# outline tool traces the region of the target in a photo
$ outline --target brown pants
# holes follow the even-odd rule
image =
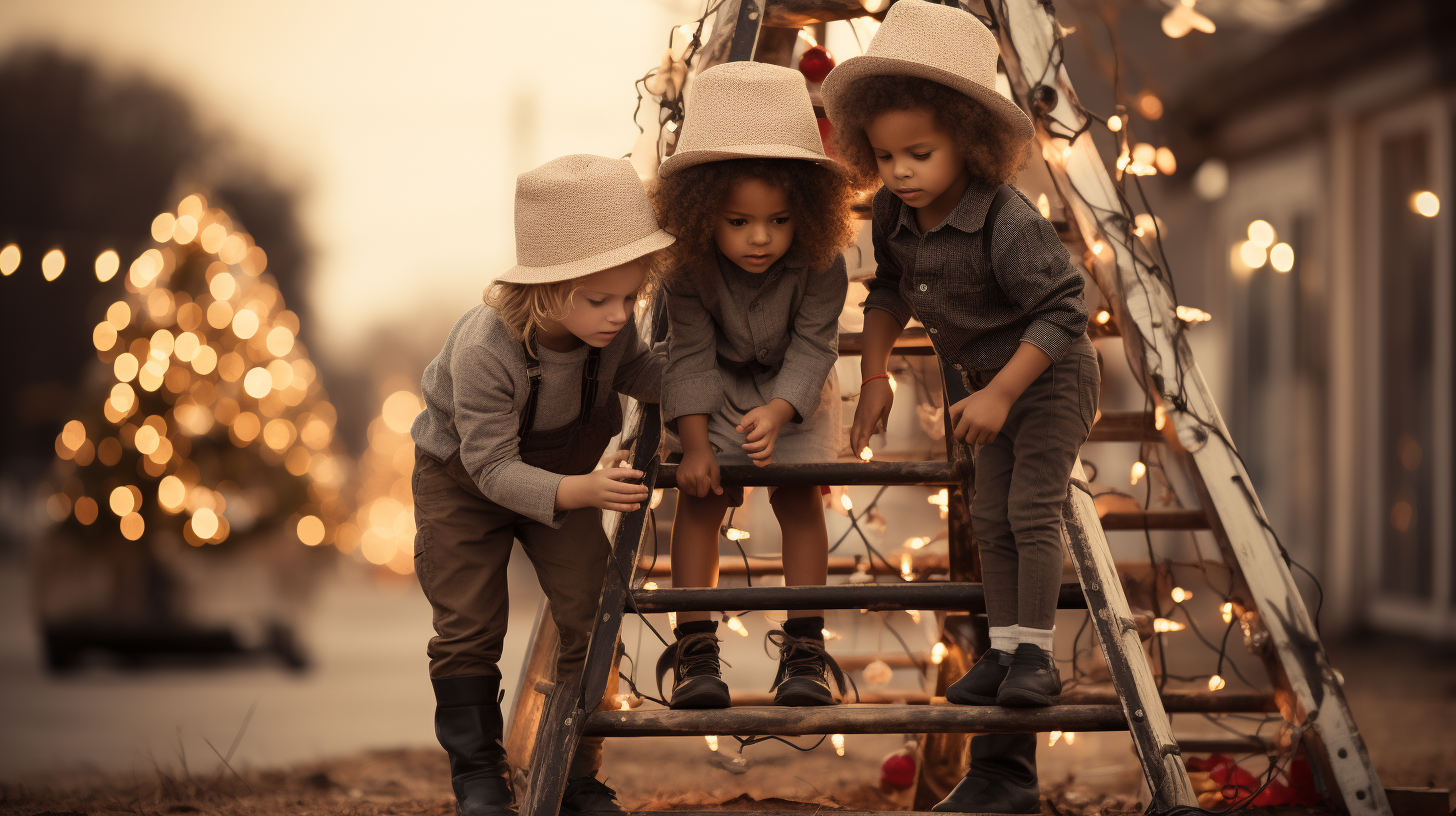
[[[1061,360],[1047,368],[1015,401],[999,434],[993,441],[980,447],[975,460],[975,494],[971,503],[972,528],[980,548],[989,626],[1003,627],[1017,624],[1036,629],[1053,628],[1063,566],[1062,513],[1072,466],[1089,433],[1098,406],[1100,379],[1096,350],[1085,334],[1074,343]],[[997,372],[991,371],[969,376],[967,384],[975,390],[984,387]]]
[[[514,540],[519,539],[534,567],[560,634],[560,651],[556,671],[558,681],[581,676],[603,584],[610,545],[603,530],[600,510],[589,508],[569,512],[559,530],[529,519],[484,498],[456,457],[447,465],[420,451],[412,478],[416,517],[415,568],[425,596],[432,605],[435,635],[428,644],[429,672],[432,678],[487,675],[500,677],[498,665],[507,628],[509,608],[506,570]],[[600,764],[601,738],[583,738],[572,766],[572,777],[594,773]]]

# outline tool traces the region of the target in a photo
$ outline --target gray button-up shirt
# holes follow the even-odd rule
[[[518,431],[529,391],[528,360],[522,346],[493,307],[481,303],[464,314],[455,324],[440,354],[427,366],[421,382],[425,408],[416,418],[410,431],[418,448],[444,463],[458,452],[463,465],[487,499],[527,517],[556,528],[565,516],[554,509],[557,488],[564,476],[526,464],[520,457]],[[604,407],[620,392],[646,403],[659,400],[666,350],[649,348],[638,335],[633,318],[627,324],[602,351],[597,376],[605,387],[599,390],[596,405]],[[576,365],[543,366],[541,395],[549,395],[559,390],[547,378],[564,377],[579,383],[584,353]],[[570,422],[580,411],[575,398],[565,412],[544,406],[537,413],[537,430],[543,421]],[[581,442],[601,454],[611,435]]]
[[[992,269],[984,269],[984,220],[998,187],[974,179],[944,223],[922,234],[913,209],[884,187],[874,196],[872,237],[877,268],[864,309],[881,309],[893,315],[903,327],[912,316],[923,322],[938,354],[960,369],[971,371],[999,369],[1009,361],[1022,341],[1034,344],[1056,362],[1063,357],[1072,342],[1086,331],[1087,309],[1083,296],[1084,282],[1053,227],[1020,192],[1002,206],[993,229]]]
[[[849,285],[842,255],[827,269],[815,272],[793,248],[763,273],[749,273],[715,250],[715,260],[684,272],[667,284],[670,329],[667,366],[663,386],[662,418],[669,423],[684,415],[716,413],[724,402],[725,379],[719,376],[719,366],[750,369],[759,394],[729,395],[735,405],[746,406],[758,399],[782,398],[793,406],[800,422],[814,415],[831,371],[838,358],[838,323]]]

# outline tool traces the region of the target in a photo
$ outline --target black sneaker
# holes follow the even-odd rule
[[[772,688],[775,692],[775,704],[782,706],[820,706],[833,705],[837,703],[827,678],[832,674],[838,686],[841,698],[845,693],[844,673],[825,649],[822,639],[810,637],[796,637],[781,630],[772,630],[766,636],[766,640],[780,650],[780,665]]]
[[[946,691],[947,702],[962,705],[996,705],[999,688],[1006,677],[1013,658],[1013,654],[997,649],[991,649],[984,654],[963,677],[954,682]]]
[[[1033,644],[1021,643],[1015,652],[1005,678],[999,688],[996,699],[998,705],[1016,707],[1040,707],[1056,705],[1061,702],[1061,681],[1058,669],[1050,653]]]
[[[713,632],[698,632],[685,635],[677,629],[678,640],[663,652],[657,663],[656,671],[659,693],[664,675],[670,667],[673,673],[673,685],[670,697],[670,709],[717,709],[730,707],[731,702],[729,690],[721,678],[719,639]]]
[[[625,810],[618,804],[614,790],[593,776],[583,776],[569,780],[565,789],[560,810],[560,814],[586,814],[593,813],[626,814]]]

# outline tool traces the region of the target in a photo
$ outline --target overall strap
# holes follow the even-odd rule
[[[518,432],[519,443],[524,445],[533,426],[538,403],[542,368],[539,358],[535,351],[534,344],[523,340],[522,349],[527,361],[528,394]],[[577,422],[582,425],[589,421],[598,391],[598,376],[600,365],[601,349],[593,345],[589,351],[583,370],[581,390],[581,407]]]

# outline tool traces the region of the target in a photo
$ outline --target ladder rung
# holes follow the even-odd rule
[[[838,609],[864,609],[874,611],[951,609],[981,612],[985,609],[984,588],[980,583],[934,582],[902,583],[844,584],[823,586],[767,587],[676,588],[633,591],[632,596],[638,611],[652,613],[696,611]],[[1078,583],[1063,583],[1059,592],[1058,609],[1085,609],[1087,604]]]
[[[1169,713],[1265,713],[1278,711],[1273,695],[1256,692],[1233,692],[1164,691],[1161,696],[1165,710]],[[946,703],[944,697],[931,695],[921,690],[873,691],[861,690],[859,702],[866,704],[940,705]],[[1095,706],[1120,704],[1115,692],[1073,689],[1064,693],[1062,699],[1063,705]],[[732,692],[732,700],[735,707],[760,706],[773,706],[773,694],[768,692]],[[859,670],[868,661],[857,656],[835,657],[841,668],[847,671]],[[888,661],[892,667],[914,668],[903,653],[897,656],[901,665]]]
[[[923,326],[906,327],[896,340],[893,350],[894,355],[933,355],[935,352],[929,335]],[[841,356],[854,356],[861,355],[863,351],[863,332],[840,332],[838,349]],[[1095,311],[1089,318],[1087,329],[1089,336],[1093,338],[1118,336],[1119,332],[1113,321],[1098,324]]]
[[[868,574],[881,576],[898,575],[898,570],[875,559],[866,559],[862,556],[830,556],[827,571],[832,575],[846,575],[860,571],[862,566]],[[911,559],[912,572],[920,574],[949,572],[949,558],[947,554],[926,553],[913,555]],[[778,557],[761,557],[749,555],[748,566],[754,577],[782,574],[782,559]],[[666,577],[671,575],[671,556],[660,556],[654,560],[651,556],[644,556],[639,563],[639,570],[650,577]],[[741,577],[746,574],[742,558],[725,557],[720,559],[719,575]]]
[[[1142,442],[1163,441],[1162,433],[1155,428],[1155,417],[1152,412],[1130,411],[1106,412],[1100,415],[1090,433],[1087,442]]]
[[[1250,735],[1245,737],[1201,738],[1181,738],[1177,740],[1180,751],[1184,754],[1219,753],[1229,755],[1256,753],[1271,753],[1277,750],[1272,739]]]
[[[945,461],[920,462],[846,462],[795,464],[773,464],[766,466],[744,465],[724,466],[720,468],[720,483],[725,486],[908,485],[947,486],[960,484],[952,465]],[[655,487],[662,488],[676,487],[676,464],[664,464],[659,469]]]
[[[1152,511],[1110,512],[1099,516],[1103,529],[1111,531],[1144,530],[1210,530],[1206,512],[1201,509],[1180,509],[1178,510]]]
[[[793,707],[747,707],[710,710],[675,710],[661,709],[595,712],[588,717],[585,734],[597,736],[635,737],[727,735],[752,736],[764,735],[791,736],[822,734],[1044,732],[1054,730],[1082,732],[1126,730],[1126,719],[1119,705],[1071,706],[1017,709],[989,706],[844,704],[817,708]]]

